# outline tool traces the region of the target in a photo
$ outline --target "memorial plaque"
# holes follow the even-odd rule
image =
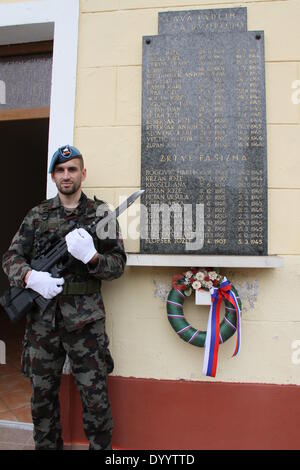
[[[267,178],[264,53],[264,32],[242,32],[148,36],[143,38],[142,141],[141,187],[147,190],[141,199],[145,207],[141,214],[141,253],[176,253],[244,255],[267,255]]]
[[[242,7],[240,8],[227,8],[217,9],[197,10],[166,12],[160,12],[159,15],[158,30],[159,34],[194,33],[215,32],[217,33],[234,31],[238,32],[247,31],[247,7]]]
[[[24,108],[37,108],[50,106],[51,77],[52,71],[52,53],[42,53],[44,54],[4,57],[0,57],[0,87],[5,90],[0,97],[0,110]]]

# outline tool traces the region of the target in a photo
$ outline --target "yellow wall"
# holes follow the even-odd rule
[[[300,365],[292,361],[293,351],[296,359],[300,357],[293,348],[293,342],[300,339],[300,310],[297,306],[300,280],[300,218],[299,214],[300,200],[300,105],[292,102],[293,82],[300,79],[300,0],[269,0],[233,1],[213,0],[81,0],[80,9],[77,93],[75,123],[75,143],[84,153],[88,174],[84,190],[89,196],[94,194],[114,204],[118,204],[118,197],[129,194],[140,186],[142,35],[157,34],[159,11],[222,7],[248,6],[248,30],[261,29],[265,32],[267,107],[269,211],[269,253],[283,256],[286,267],[279,269],[258,269],[222,270],[238,288],[245,306],[242,324],[242,350],[237,358],[231,358],[235,343],[235,336],[220,347],[217,379],[204,379],[201,374],[204,350],[188,345],[179,339],[167,321],[164,297],[170,287],[172,274],[181,272],[181,268],[127,268],[123,278],[104,285],[104,294],[107,311],[107,324],[116,365],[115,375],[173,379],[281,383],[300,383]],[[185,304],[186,318],[196,327],[206,328],[209,307],[195,307],[191,298]],[[130,251],[138,251],[138,241],[126,240],[126,248]]]

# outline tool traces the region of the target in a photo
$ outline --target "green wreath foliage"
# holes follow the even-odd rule
[[[187,321],[184,315],[183,307],[185,300],[191,293],[191,287],[189,286],[184,290],[176,288],[176,282],[178,287],[182,286],[178,280],[178,275],[175,284],[175,289],[174,287],[170,290],[167,301],[167,311],[168,319],[172,327],[181,339],[188,343],[198,347],[205,347],[206,331],[202,331],[195,328]],[[223,299],[225,310],[225,314],[224,318],[220,324],[220,344],[223,343],[233,336],[237,327],[237,322],[236,313],[232,305],[227,299]],[[236,296],[241,312],[242,310],[242,304],[237,291],[235,287],[232,284],[232,290]],[[190,283],[192,286],[193,277]],[[222,278],[220,275],[219,283]],[[204,288],[205,290],[209,290],[208,288]]]

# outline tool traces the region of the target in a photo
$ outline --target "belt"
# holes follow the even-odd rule
[[[99,293],[101,289],[101,284],[99,280],[95,279],[89,279],[89,280],[81,282],[65,282],[64,286],[63,287],[62,295],[86,295],[90,294]]]

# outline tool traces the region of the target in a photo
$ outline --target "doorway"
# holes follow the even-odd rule
[[[0,121],[1,151],[1,176],[0,195],[1,217],[0,250],[1,257],[8,248],[13,237],[27,212],[46,198],[47,166],[48,140],[49,118],[33,119],[5,121]],[[0,306],[0,340],[4,342],[6,347],[6,364],[0,364],[0,420],[31,422],[30,404],[31,392],[31,387],[29,379],[24,378],[20,371],[20,362],[25,321],[13,325]],[[0,291],[1,295],[8,287],[8,281],[1,267],[0,274]]]
[[[43,93],[37,92],[36,87],[25,87],[20,95],[9,90],[17,75],[27,84],[36,83],[36,75],[34,70],[33,80],[25,80],[22,74],[9,73],[4,78],[0,76],[0,121],[33,120],[48,119],[50,115],[49,123],[48,162],[55,150],[66,142],[73,145],[74,135],[74,121],[76,88],[79,9],[80,0],[43,0],[43,2],[28,2],[24,1],[0,4],[0,49],[6,47],[6,51],[0,57],[6,57],[12,54],[23,55],[36,55],[37,52],[47,54],[49,50],[46,44],[50,42],[56,46],[51,51],[52,64],[50,73],[46,71],[41,76],[42,81],[47,80],[51,89],[51,103],[43,100],[11,103],[11,97],[21,96],[33,90],[32,95],[33,99],[46,97]],[[0,324],[0,344],[3,336],[10,337],[10,331],[14,331],[16,341],[14,347],[19,343],[19,350],[21,347],[18,339],[17,330],[22,325],[17,325],[16,329],[0,311],[0,316],[5,324]],[[48,174],[46,192],[42,196],[39,201],[31,200],[26,211],[42,199],[54,197],[56,193],[56,187]],[[69,422],[69,413],[68,400],[65,400],[61,410],[66,422]],[[9,428],[26,426],[26,429],[31,429],[32,425],[12,422],[7,424]],[[68,397],[69,381],[65,380],[62,392]],[[20,210],[19,221],[15,224],[17,229],[25,214]],[[0,428],[6,426],[5,418],[0,416]],[[1,278],[2,270],[0,266],[0,283],[6,282],[5,275]],[[19,145],[18,137],[14,134],[13,145]],[[19,357],[18,353],[15,366],[20,370]],[[10,353],[10,347],[8,343],[7,348],[8,360]],[[0,412],[6,413],[6,409],[0,408]],[[8,335],[3,335],[5,326]],[[0,431],[0,447],[2,450],[1,441],[1,428]],[[33,48],[27,50],[31,43]],[[8,244],[11,236],[7,236]],[[21,50],[17,47],[21,43]],[[17,442],[15,436],[12,441]],[[7,382],[3,379],[2,384]],[[33,62],[37,63],[34,57]]]
[[[51,79],[53,48],[53,41],[44,41],[40,42],[0,45],[0,79],[4,85],[0,106],[0,160],[1,170],[0,193],[0,260],[7,249],[27,212],[47,197],[47,167]],[[0,305],[0,339],[5,346],[5,364],[0,364],[0,421],[31,422],[30,400],[31,396],[31,382],[21,374],[21,358],[25,325],[25,321],[13,325]],[[0,296],[9,286],[8,280],[0,265]]]

